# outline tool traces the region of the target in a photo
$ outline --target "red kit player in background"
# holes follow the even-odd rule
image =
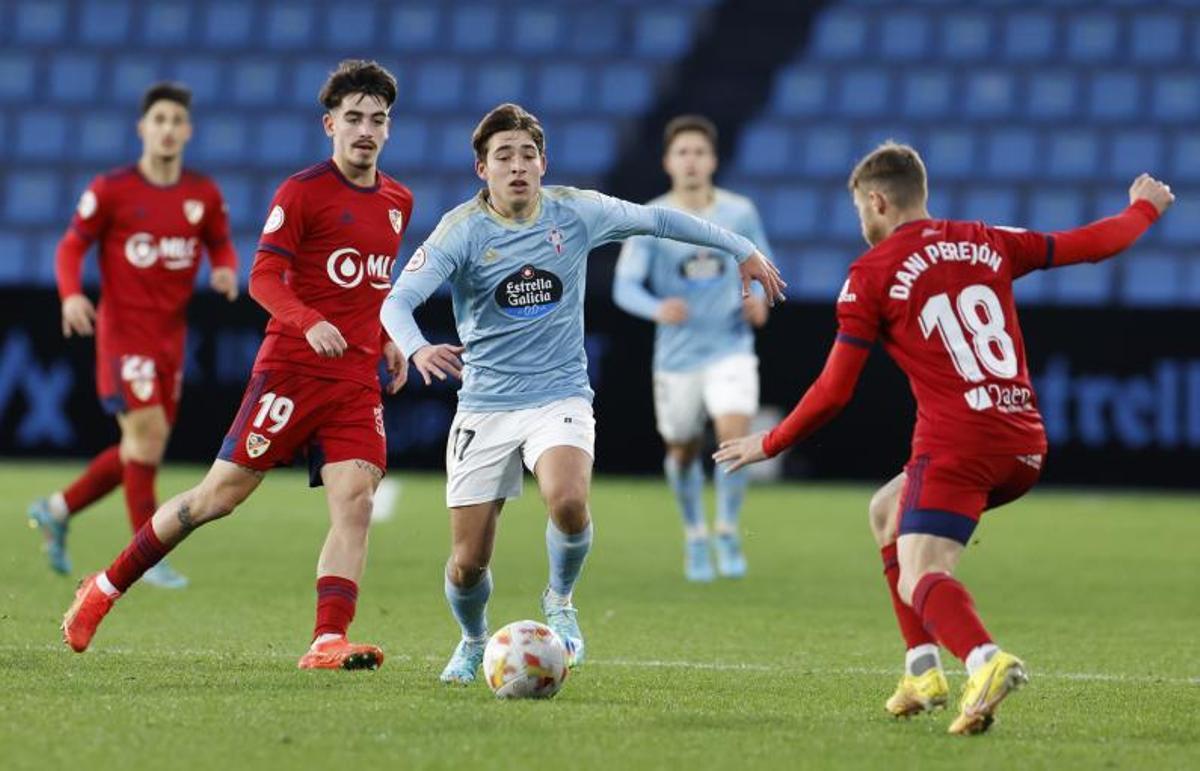
[[[237,258],[230,241],[226,208],[216,184],[206,177],[183,167],[183,151],[192,134],[189,89],[177,83],[158,83],[144,93],[137,129],[144,146],[138,163],[96,177],[82,195],[72,222],[59,244],[56,256],[57,283],[62,304],[62,330],[65,337],[96,335],[96,383],[104,410],[116,416],[121,432],[121,441],[98,454],[81,477],[64,489],[34,503],[29,508],[30,521],[42,530],[51,568],[66,575],[71,567],[65,544],[68,519],[122,484],[130,522],[135,533],[156,511],[155,479],[178,409],[183,373],[187,302],[191,298],[203,246],[211,263],[211,287],[231,301],[237,298]],[[93,242],[98,242],[102,292],[98,312],[81,288],[83,259]],[[163,562],[145,576],[148,583],[175,589],[186,585],[186,580]]]
[[[293,175],[278,188],[264,226],[250,278],[249,292],[271,315],[246,393],[216,461],[199,485],[165,502],[106,571],[86,577],[63,621],[64,640],[81,653],[115,600],[196,527],[227,515],[257,488],[267,470],[305,454],[312,484],[325,486],[331,525],[317,564],[317,614],[312,644],[299,663],[300,668],[377,668],[384,658],[379,647],[348,643],[345,634],[355,614],[358,586],[364,567],[373,494],[386,469],[386,444],[377,368],[382,356],[391,378],[387,391],[396,393],[406,380],[407,364],[378,321],[380,307],[390,288],[390,273],[414,204],[409,190],[377,169],[377,159],[390,130],[389,110],[396,97],[395,77],[374,62],[342,61],[320,91],[325,132],[332,140],[333,158]]]
[[[735,468],[776,455],[831,420],[848,402],[873,344],[878,340],[908,377],[918,407],[911,457],[903,472],[876,493],[869,506],[871,527],[881,550],[893,606],[907,647],[906,671],[885,708],[895,716],[907,716],[946,704],[949,692],[938,654],[939,643],[965,662],[969,675],[950,733],[973,734],[987,730],[999,702],[1028,678],[1022,661],[997,647],[976,613],[970,593],[952,575],[982,512],[1019,498],[1037,482],[1048,444],[1032,387],[1011,282],[1031,271],[1105,259],[1129,247],[1175,200],[1168,186],[1144,174],[1130,186],[1130,205],[1121,213],[1074,230],[1047,234],[932,218],[927,209],[926,169],[915,149],[888,142],[860,161],[848,181],[870,249],[852,265],[837,303],[838,334],[825,368],[792,413],[772,431],[724,443],[714,458]]]

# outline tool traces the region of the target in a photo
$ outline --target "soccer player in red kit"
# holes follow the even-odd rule
[[[1048,445],[1030,379],[1011,283],[1031,271],[1105,259],[1129,247],[1174,201],[1169,187],[1144,174],[1130,186],[1130,206],[1119,214],[1074,230],[1047,234],[932,218],[927,210],[926,168],[914,148],[886,142],[859,162],[848,181],[870,250],[854,262],[837,302],[838,334],[824,369],[791,414],[773,430],[723,444],[714,458],[735,468],[773,456],[819,429],[847,404],[873,344],[878,340],[908,377],[918,408],[911,457],[903,472],[878,491],[869,505],[871,526],[881,550],[893,606],[907,647],[906,672],[885,708],[901,717],[946,704],[949,689],[938,656],[938,642],[965,662],[969,675],[950,733],[966,735],[988,730],[999,702],[1028,678],[1023,661],[997,647],[978,616],[969,592],[951,575],[983,511],[1018,499],[1037,482]]]
[[[317,613],[312,645],[299,662],[300,668],[377,668],[384,656],[377,646],[349,643],[345,635],[355,612],[359,581],[364,567],[373,493],[385,471],[386,445],[377,367],[382,355],[391,378],[387,391],[395,394],[404,383],[407,365],[378,322],[380,307],[390,288],[390,272],[414,204],[409,190],[377,169],[377,158],[389,132],[389,110],[396,97],[396,80],[377,63],[348,59],[332,73],[320,92],[325,132],[332,140],[333,158],[289,177],[277,190],[266,220],[250,277],[249,294],[272,314],[243,401],[214,464],[199,485],[165,502],[106,571],[86,577],[63,621],[64,640],[76,651],[85,651],[98,625],[118,597],[196,527],[229,514],[254,491],[269,468],[290,463],[298,453],[307,456],[312,486],[325,485],[331,525],[317,564]]]
[[[56,268],[64,337],[96,335],[96,383],[104,409],[117,417],[121,440],[96,456],[82,476],[66,488],[30,505],[30,521],[42,530],[51,567],[64,575],[71,570],[65,544],[68,518],[123,484],[130,523],[135,533],[156,511],[155,478],[177,413],[183,374],[187,303],[192,293],[203,247],[212,265],[210,285],[232,302],[237,296],[237,258],[230,240],[226,208],[217,186],[209,178],[183,167],[183,151],[192,134],[189,89],[178,83],[157,83],[144,92],[137,129],[144,146],[138,163],[96,177],[81,196],[70,226],[57,247]],[[83,292],[81,278],[84,257],[94,242],[98,243],[102,293],[98,311]],[[174,588],[185,586],[187,581],[163,561],[145,576],[148,583]]]

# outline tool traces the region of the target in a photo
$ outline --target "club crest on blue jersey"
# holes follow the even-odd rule
[[[706,249],[700,249],[690,257],[679,264],[679,270],[682,277],[686,280],[696,282],[708,282],[718,280],[724,273],[726,268],[725,261],[721,257]]]
[[[546,239],[554,248],[558,255],[562,255],[564,251],[565,237],[562,231],[556,226],[549,231]]]
[[[515,319],[527,319],[538,318],[552,312],[559,304],[562,298],[563,286],[561,279],[552,273],[538,269],[530,265],[526,265],[517,271],[505,277],[497,287],[494,294],[497,305],[505,315]]]

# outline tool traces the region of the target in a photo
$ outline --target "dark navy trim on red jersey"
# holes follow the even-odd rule
[[[873,345],[873,341],[870,341],[843,333],[838,333],[836,336],[836,342],[844,343],[866,349],[870,349]]]
[[[295,255],[286,249],[269,244],[260,242],[256,247],[256,251],[264,251],[276,254],[284,257],[290,260],[295,260]]]
[[[137,174],[138,172],[136,165],[129,165],[112,170],[101,175],[102,178],[106,180],[113,180],[131,174]]]
[[[127,404],[122,394],[119,393],[115,395],[104,397],[101,400],[102,407],[107,414],[112,415],[117,415],[122,414],[127,411]]]
[[[374,185],[369,187],[360,186],[350,181],[341,171],[332,160],[326,161],[336,178],[352,190],[362,193],[372,193],[376,192],[380,189],[382,181],[382,176],[378,170],[376,170],[376,181]]]
[[[978,524],[976,520],[962,513],[933,509],[914,509],[904,513],[901,518],[899,534],[924,534],[945,537],[966,545]]]
[[[1047,269],[1053,267],[1053,263],[1055,250],[1055,238],[1051,235],[1046,236],[1047,244],[1047,253],[1045,267]]]
[[[96,236],[90,234],[84,231],[72,223],[69,227],[70,230],[90,244],[92,242],[96,239]]]
[[[289,179],[296,181],[307,181],[318,178],[323,175],[329,172],[330,161],[322,161],[298,172],[292,175]]]

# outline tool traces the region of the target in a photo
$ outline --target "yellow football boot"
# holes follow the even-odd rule
[[[986,664],[967,680],[960,702],[960,713],[948,728],[950,734],[971,735],[985,732],[994,723],[994,715],[999,705],[1009,694],[1028,681],[1028,675],[1023,662],[1015,656],[998,650]]]
[[[886,702],[885,709],[895,717],[910,717],[922,712],[944,707],[948,701],[949,691],[947,680],[942,670],[938,667],[932,667],[920,675],[912,675],[906,674],[901,677],[895,692]]]

